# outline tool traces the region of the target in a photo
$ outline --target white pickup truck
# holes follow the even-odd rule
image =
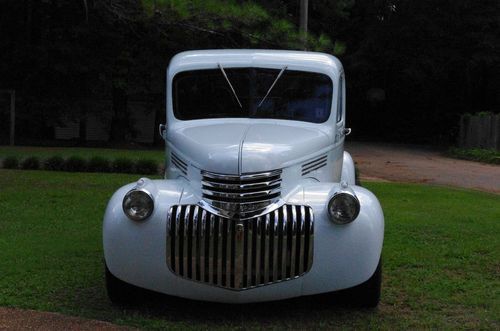
[[[110,200],[104,217],[103,238],[108,295],[113,302],[132,301],[131,288],[142,288],[174,296],[214,302],[245,303],[276,300],[343,290],[354,303],[367,307],[376,307],[380,298],[381,276],[381,255],[384,233],[384,216],[378,200],[372,193],[356,184],[354,162],[344,148],[344,138],[351,131],[345,128],[345,83],[342,65],[334,56],[313,52],[259,50],[205,50],[180,53],[172,59],[167,71],[167,124],[159,127],[166,144],[165,178],[157,180],[142,178],[119,189]]]

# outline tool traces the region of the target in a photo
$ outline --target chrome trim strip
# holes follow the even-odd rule
[[[302,167],[301,175],[304,176],[327,165],[328,159],[328,155],[324,155],[308,162],[303,164]]]
[[[305,168],[302,168],[302,173],[303,173],[310,171],[314,171],[312,170],[317,169],[327,164],[327,160],[322,160],[324,161],[319,162]]]
[[[323,155],[317,158],[307,162],[307,163],[302,164],[302,168],[308,167],[310,165],[314,163],[318,163],[324,159],[326,159],[328,155],[326,154],[324,155]]]

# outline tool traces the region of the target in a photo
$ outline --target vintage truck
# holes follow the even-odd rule
[[[167,124],[159,126],[166,145],[165,179],[153,180],[142,178],[117,190],[110,200],[104,216],[103,239],[108,295],[113,302],[133,301],[131,293],[139,287],[173,296],[213,302],[242,303],[269,301],[344,290],[351,302],[366,307],[375,307],[380,300],[381,277],[381,255],[384,232],[384,216],[378,200],[370,191],[356,185],[354,161],[344,149],[344,138],[351,131],[345,127],[345,78],[341,63],[334,56],[312,52],[261,50],[205,50],[180,53],[171,60],[167,72],[166,111]]]

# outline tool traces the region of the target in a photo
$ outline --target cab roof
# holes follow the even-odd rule
[[[300,51],[278,50],[246,49],[221,49],[217,50],[210,50],[188,51],[180,53],[173,57],[169,65],[168,75],[171,80],[175,74],[182,71],[204,69],[217,68],[220,63],[224,68],[245,67],[276,68],[281,68],[285,66],[291,70],[300,70],[318,72],[324,73],[337,78],[343,70],[341,63],[336,57],[325,53]]]

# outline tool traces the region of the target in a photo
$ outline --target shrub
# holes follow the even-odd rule
[[[60,156],[52,156],[44,161],[43,166],[45,170],[56,171],[60,171],[64,170],[64,163],[65,163],[64,159]]]
[[[31,157],[29,157],[23,160],[20,165],[21,169],[30,170],[38,170],[40,167],[40,163],[38,158],[33,156]]]
[[[496,164],[500,164],[500,152],[492,149],[478,149],[480,148],[467,149],[457,148],[453,147],[448,150],[447,154],[452,157],[469,160],[488,163]]]
[[[109,160],[105,159],[106,158],[95,156],[97,157],[92,157],[89,161],[87,165],[87,171],[92,172],[110,172],[110,164]]]
[[[134,163],[132,160],[124,158],[118,158],[113,161],[112,165],[112,169],[114,172],[123,173],[133,173],[134,171]]]
[[[141,160],[137,160],[135,166],[135,172],[139,174],[158,174],[158,164],[153,160],[147,159],[143,159]]]
[[[64,168],[66,171],[75,172],[81,172],[85,171],[87,167],[87,163],[86,160],[78,156],[72,156],[65,161],[65,165]]]
[[[18,161],[17,157],[13,156],[8,156],[10,157],[6,157],[3,161],[3,168],[8,169],[17,169],[19,165],[19,161]]]

